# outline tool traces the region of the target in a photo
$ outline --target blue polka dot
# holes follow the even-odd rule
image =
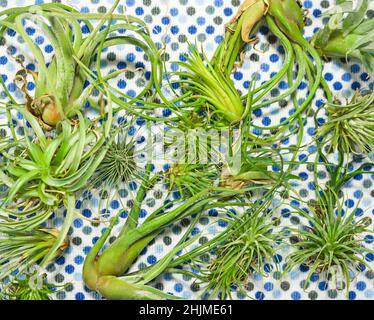
[[[153,255],[151,255],[147,257],[147,262],[152,265],[156,263],[157,262],[157,258]]]
[[[308,9],[312,8],[313,4],[312,1],[308,0],[306,1],[304,1],[304,6],[307,10]]]
[[[351,74],[349,73],[344,73],[342,77],[342,80],[345,81],[350,81],[351,79]]]
[[[364,291],[366,288],[366,283],[362,281],[358,281],[360,282],[357,282],[356,286],[357,290],[362,291]]]
[[[172,26],[170,29],[171,33],[175,35],[176,34],[178,34],[179,30],[178,26]]]
[[[266,284],[265,282],[264,289],[267,291],[272,291],[274,287],[273,283],[269,282],[267,282]]]
[[[215,28],[213,26],[210,26],[206,27],[206,33],[209,34],[213,34],[215,32]]]
[[[75,228],[78,228],[82,227],[83,224],[82,219],[75,219],[73,224]]]
[[[11,37],[14,37],[16,34],[16,32],[12,29],[7,29],[7,35]]]
[[[74,262],[77,264],[82,264],[84,261],[84,257],[80,255],[79,255],[74,258]]]
[[[119,202],[116,200],[112,200],[114,201],[111,201],[110,207],[113,209],[118,209],[119,207]]]
[[[353,64],[351,67],[351,72],[354,73],[358,73],[360,70],[360,66],[357,64]]]
[[[356,293],[353,291],[349,291],[349,295],[348,293],[349,300],[353,300],[356,299]]]
[[[63,265],[65,262],[65,258],[62,256],[61,256],[57,258],[56,263],[56,264],[61,265]]]
[[[86,216],[84,217],[90,218],[92,215],[92,213],[90,209],[84,209],[82,212],[83,216]]]
[[[275,54],[272,54],[270,57],[270,61],[273,63],[277,62],[279,60],[279,56]]]
[[[196,34],[197,30],[198,29],[194,26],[191,26],[188,28],[188,32],[193,35],[194,34]]]
[[[138,16],[140,16],[144,14],[144,9],[141,7],[137,7],[135,11],[135,14]]]
[[[231,16],[233,14],[233,10],[230,8],[225,8],[224,11],[225,16]]]
[[[1,56],[0,59],[0,63],[1,65],[5,65],[8,61],[7,57],[5,56]]]
[[[271,123],[271,119],[268,117],[264,117],[262,121],[262,124],[265,126],[269,126]]]
[[[258,300],[263,300],[265,297],[264,293],[260,291],[259,291],[255,293],[255,298]]]
[[[327,290],[328,286],[328,285],[325,281],[322,281],[318,284],[318,288],[322,291],[323,291]]]
[[[333,75],[331,73],[327,73],[324,75],[324,79],[327,81],[331,81],[333,79]]]
[[[177,8],[173,8],[171,9],[170,10],[170,15],[173,16],[177,16],[179,12]]]
[[[291,293],[291,298],[294,300],[300,300],[301,296],[301,294],[299,292],[295,291]]]
[[[337,90],[341,90],[343,86],[342,85],[340,82],[335,82],[333,85],[334,89]]]
[[[69,274],[72,274],[73,273],[75,269],[73,265],[67,265],[65,268],[65,272]]]
[[[204,25],[206,23],[206,19],[203,17],[198,17],[197,20],[197,24],[200,25]]]
[[[313,16],[315,17],[319,17],[321,14],[321,10],[317,9],[313,10]]]
[[[83,293],[79,292],[77,294],[76,292],[75,299],[78,300],[84,300],[85,299],[85,295]]]
[[[182,292],[183,290],[183,285],[179,283],[175,284],[174,288],[176,292]]]
[[[54,52],[53,51],[53,47],[51,45],[47,45],[45,48],[45,52],[48,53]]]

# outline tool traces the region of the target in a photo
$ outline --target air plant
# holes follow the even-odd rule
[[[331,99],[327,102],[327,109],[328,120],[319,127],[319,123],[318,118],[319,112],[315,112],[314,119],[315,125],[317,129],[315,142],[317,152],[314,164],[314,180],[316,186],[320,186],[318,179],[317,169],[320,164],[324,165],[329,176],[329,178],[324,189],[318,187],[317,191],[321,191],[318,195],[320,199],[325,199],[325,204],[336,199],[333,195],[339,194],[344,186],[354,177],[361,174],[373,174],[373,162],[365,162],[357,166],[355,159],[351,160],[352,153],[356,154],[356,157],[366,155],[372,150],[372,139],[370,133],[372,129],[371,118],[371,111],[374,97],[373,94],[368,94],[362,97],[358,92],[354,94],[351,102],[345,106],[337,103],[333,103]],[[329,155],[324,152],[336,152],[337,156],[337,163],[332,163],[329,159]]]
[[[195,98],[202,100],[207,104],[208,110],[209,118],[215,117],[222,118],[226,121],[235,123],[240,122],[244,113],[244,108],[242,100],[232,81],[225,78],[220,70],[215,70],[205,56],[201,57],[200,53],[190,44],[190,52],[185,62],[179,61],[175,62],[186,71],[177,71],[174,74],[182,78],[177,82],[183,86],[183,91],[193,91],[192,95],[188,96],[188,101]]]
[[[362,96],[360,92],[356,92],[350,101],[345,106],[339,101],[333,104],[327,103],[326,109],[328,117],[326,122],[318,129],[317,136],[322,138],[324,144],[328,144],[328,152],[333,152],[338,149],[347,154],[351,153],[360,154],[367,154],[374,150],[374,93],[370,93],[366,95]]]
[[[264,201],[257,200],[247,206],[250,207],[242,213],[234,211],[229,212],[226,217],[219,217],[220,221],[225,221],[228,225],[227,229],[210,240],[181,256],[176,259],[172,264],[175,265],[192,261],[194,266],[199,272],[194,274],[197,283],[205,289],[203,295],[207,294],[208,298],[216,298],[217,296],[221,299],[232,298],[232,292],[238,288],[242,292],[246,292],[245,288],[253,272],[265,275],[264,267],[266,263],[274,261],[274,257],[278,246],[283,240],[284,234],[275,230],[280,221],[273,216],[273,210],[271,207],[271,201],[274,194],[274,188],[264,194]],[[211,255],[209,261],[201,260],[200,257],[208,253]],[[193,275],[187,270],[182,270],[179,272]]]
[[[1,281],[15,272],[20,275],[26,274],[46,256],[54,245],[59,235],[59,230],[55,229],[38,228],[30,231],[9,231],[5,232],[2,230],[2,235],[0,239],[0,279]],[[51,258],[52,259],[57,258],[69,245],[69,241],[67,237],[64,240]]]
[[[139,95],[134,98],[139,99],[151,90],[154,80],[159,81],[159,74],[162,67],[157,48],[150,38],[148,29],[141,20],[131,16],[117,14],[113,14],[120,0],[116,0],[109,12],[104,15],[100,14],[83,14],[68,6],[56,3],[37,5],[6,10],[0,13],[1,18],[0,25],[0,37],[9,29],[16,31],[24,40],[37,62],[38,71],[31,71],[24,67],[17,74],[15,81],[23,83],[22,87],[26,100],[26,109],[41,121],[45,127],[53,127],[62,120],[72,118],[79,112],[89,99],[91,92],[95,88],[95,84],[85,85],[87,78],[85,68],[89,68],[92,63],[96,61],[97,71],[101,77],[100,64],[102,50],[113,46],[126,44],[140,47],[148,53],[152,63],[152,78]],[[51,62],[46,66],[46,59],[42,52],[25,30],[25,21],[29,20],[38,25],[45,34],[52,45],[54,50],[54,55]],[[33,96],[26,90],[26,75],[31,75],[35,82],[35,92]],[[123,29],[130,30],[136,33],[140,38],[115,35],[117,31]],[[106,83],[128,69],[117,71],[101,78]],[[16,100],[8,90],[1,76],[0,80],[11,103],[16,104]],[[85,23],[89,31],[88,35],[83,35],[80,22]],[[97,26],[93,27],[91,21],[98,21]],[[110,24],[114,20],[118,20],[118,24]]]
[[[107,186],[114,189],[124,182],[129,182],[132,178],[140,175],[135,152],[135,140],[128,141],[126,131],[127,126],[122,127],[118,129],[115,129],[113,133],[111,133],[112,138],[105,156],[93,175],[90,183],[95,187],[100,186]]]
[[[366,16],[369,6],[369,1],[365,0],[359,1],[356,8],[352,8],[352,1],[338,0],[336,2],[337,6],[328,12],[324,14],[330,16],[329,20],[326,25],[313,36],[311,43],[318,51],[322,57],[327,57],[348,59],[351,58],[356,59],[362,62],[370,73],[374,72],[374,49],[373,45],[374,37],[374,21]]]
[[[357,216],[357,205],[354,209],[344,208],[344,201],[338,199],[336,194],[331,192],[322,197],[318,198],[319,206],[310,206],[308,211],[298,207],[294,207],[295,213],[306,219],[310,223],[299,229],[290,228],[299,240],[292,245],[295,249],[287,258],[287,263],[284,272],[288,272],[295,267],[301,264],[306,264],[309,268],[309,272],[304,287],[305,289],[310,282],[310,279],[313,273],[317,272],[326,275],[330,274],[334,276],[341,274],[345,280],[347,292],[348,294],[351,280],[351,272],[359,271],[361,266],[365,266],[371,270],[371,266],[365,261],[365,254],[369,253],[373,255],[374,251],[365,246],[365,236],[374,232],[369,228],[371,224],[371,219],[367,217]],[[326,201],[326,197],[335,197],[335,200]]]
[[[101,249],[109,236],[115,223],[114,219],[111,225],[96,243],[86,258],[83,271],[84,280],[87,286],[97,291],[107,298],[112,299],[164,299],[173,297],[151,287],[147,283],[166,270],[176,254],[195,240],[197,238],[187,239],[192,229],[193,223],[177,245],[162,259],[150,268],[130,274],[125,274],[141,251],[169,225],[178,221],[183,218],[192,216],[195,222],[204,210],[215,207],[242,206],[248,205],[234,198],[251,190],[258,189],[258,187],[249,188],[238,191],[227,188],[219,188],[215,187],[204,190],[187,199],[175,209],[167,210],[171,204],[167,203],[148,216],[143,223],[139,225],[139,216],[141,204],[145,197],[146,193],[161,176],[157,175],[150,178],[150,165],[147,165],[147,169],[141,186],[138,192],[135,203],[130,212],[125,224],[116,239],[110,246],[100,253]]]
[[[218,180],[219,176],[218,174],[219,170],[216,165],[206,164],[199,164],[179,163],[175,163],[168,168],[165,173],[165,181],[169,186],[169,190],[175,190],[179,192],[182,198],[190,197],[195,195],[203,190],[207,190],[211,187],[213,187]]]
[[[0,170],[1,181],[5,188],[1,195],[0,233],[7,235],[0,241],[6,246],[0,255],[7,270],[2,270],[1,278],[20,267],[15,260],[8,260],[12,258],[20,258],[23,265],[21,269],[25,272],[33,264],[38,265],[42,269],[65,247],[67,234],[76,214],[75,205],[76,193],[83,190],[94,172],[105,156],[108,148],[104,143],[106,141],[109,122],[99,128],[78,113],[79,121],[72,126],[68,120],[59,122],[55,136],[46,133],[35,117],[24,109],[17,109],[29,123],[32,132],[30,137],[30,130],[25,130],[24,136],[19,137],[4,144],[1,149],[2,159]],[[62,204],[66,209],[66,214],[63,225],[58,232],[51,230],[38,231],[41,227]],[[19,237],[25,241],[31,241],[23,247],[28,250],[29,255],[18,257],[9,242]],[[44,238],[44,242],[40,243],[34,241],[32,237]]]
[[[58,286],[47,282],[45,275],[41,276],[37,273],[34,272],[33,274],[26,274],[22,279],[15,277],[12,282],[7,284],[0,293],[1,300],[52,300],[51,295],[64,288],[66,286]]]
[[[304,18],[303,13],[296,0],[274,0],[270,1],[256,0],[248,0],[243,2],[234,18],[227,24],[225,37],[210,60],[200,54],[196,49],[192,48],[186,62],[177,62],[184,70],[174,73],[181,78],[175,81],[181,86],[184,99],[181,108],[198,112],[205,111],[210,121],[216,126],[239,126],[248,119],[251,125],[248,134],[252,139],[262,143],[269,143],[278,141],[282,133],[294,123],[298,122],[302,126],[302,114],[308,109],[319,86],[324,83],[322,76],[322,62],[318,53],[303,37]],[[275,76],[268,81],[258,86],[253,79],[246,95],[240,96],[233,83],[231,77],[232,70],[237,67],[236,60],[240,55],[242,59],[244,44],[256,42],[249,35],[255,31],[263,16],[270,30],[280,41],[285,49],[285,63]],[[254,124],[251,118],[252,111],[278,102],[287,97],[292,97],[296,109],[292,115],[278,124],[267,126],[261,126]],[[263,101],[267,93],[271,91],[286,75],[289,89],[277,97]],[[300,104],[296,101],[295,94],[304,77],[308,79],[309,85],[309,91],[305,100]],[[273,132],[272,136],[266,138],[255,136],[250,133],[253,128]],[[292,78],[296,66],[298,71],[296,79]]]

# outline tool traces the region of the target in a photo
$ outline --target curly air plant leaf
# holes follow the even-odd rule
[[[323,143],[328,144],[328,152],[332,152],[339,150],[346,154],[352,153],[359,154],[368,154],[374,150],[374,92],[361,96],[360,92],[356,92],[350,102],[343,106],[340,102],[333,104],[327,104],[326,109],[328,117],[327,121],[318,130],[317,135],[322,138]]]
[[[207,114],[207,122],[217,127],[227,126],[236,127],[246,125],[246,135],[251,139],[261,143],[280,141],[285,132],[293,130],[291,126],[297,122],[299,127],[303,126],[302,116],[309,108],[317,90],[323,82],[321,57],[303,36],[304,20],[304,14],[297,0],[248,0],[243,2],[234,18],[227,24],[224,40],[220,43],[213,56],[210,60],[205,56],[192,47],[186,62],[175,62],[185,70],[172,73],[180,78],[176,81],[181,87],[183,102],[181,108],[186,108],[190,113]],[[256,39],[252,37],[263,18],[270,30],[280,41],[285,50],[285,60],[283,65],[280,69],[272,78],[258,86],[253,78],[248,88],[248,92],[242,96],[236,88],[231,77],[233,70],[239,66],[238,57],[242,63],[245,56],[245,45],[256,43]],[[254,123],[251,117],[253,111],[275,104],[291,96],[295,110],[278,124],[263,126]],[[275,88],[286,77],[288,84],[287,90],[278,96],[267,99],[267,94]],[[301,101],[296,98],[297,89],[305,78],[308,83],[308,90],[306,98]],[[263,136],[253,135],[253,129],[259,130]],[[301,129],[298,134],[303,134]]]
[[[326,14],[331,17],[325,27],[317,32],[313,37],[311,41],[312,44],[322,56],[337,58],[343,58],[347,59],[352,58],[361,61],[365,66],[371,75],[374,71],[374,20],[366,16],[369,4],[369,0],[360,0],[358,4],[353,10],[351,1],[337,0],[337,6]]]
[[[40,120],[47,127],[53,127],[62,120],[76,116],[77,112],[83,108],[87,102],[91,102],[89,98],[94,88],[104,91],[102,84],[130,69],[122,69],[111,73],[105,76],[101,76],[100,65],[102,50],[119,45],[129,45],[139,47],[148,54],[152,63],[152,77],[138,96],[132,99],[138,100],[150,91],[154,83],[159,81],[158,77],[162,67],[157,48],[150,38],[148,29],[142,20],[130,16],[113,13],[120,0],[116,0],[112,7],[105,15],[99,14],[81,13],[68,6],[56,3],[36,5],[7,10],[0,12],[0,36],[10,29],[18,33],[23,39],[37,63],[38,71],[33,71],[24,67],[18,72],[14,81],[22,84],[21,89],[26,97],[26,109]],[[46,36],[55,51],[51,61],[47,64],[46,57],[26,31],[27,22],[37,25]],[[31,75],[35,83],[35,92],[32,97],[27,91],[26,80],[27,75]],[[97,72],[96,79],[91,79],[87,71],[93,62],[96,62]],[[0,76],[0,80],[11,103],[16,104],[16,100],[7,88],[4,79]],[[132,31],[140,38],[118,35],[118,31],[126,29]],[[87,26],[88,34],[83,34],[81,24],[82,22]],[[99,21],[95,27],[90,23],[93,21]],[[113,20],[118,22],[112,25]],[[95,103],[91,104],[96,107]]]

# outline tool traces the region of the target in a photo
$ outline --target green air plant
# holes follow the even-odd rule
[[[350,58],[356,59],[362,62],[365,66],[371,75],[374,70],[374,23],[373,19],[366,16],[369,8],[369,0],[362,0],[358,2],[356,8],[352,8],[352,1],[336,0],[337,6],[325,14],[330,16],[328,23],[314,35],[311,41],[312,45],[317,49],[321,56],[326,57],[349,59]]]
[[[345,106],[334,103],[330,99],[327,103],[327,121],[320,126],[318,118],[319,112],[315,112],[314,119],[316,129],[316,149],[317,151],[314,163],[314,181],[321,199],[325,199],[325,204],[331,201],[335,202],[334,194],[339,194],[344,186],[353,178],[358,175],[365,174],[373,174],[373,162],[365,162],[357,164],[357,158],[363,159],[368,153],[372,151],[372,139],[370,133],[372,129],[372,122],[371,111],[374,97],[372,93],[362,97],[358,92],[353,97],[351,102]],[[320,186],[317,169],[320,165],[324,166],[329,176],[329,178],[324,188]],[[337,157],[337,161],[333,162],[330,160],[331,154],[326,154],[326,150],[329,153],[336,152]],[[352,153],[354,153],[353,161],[351,159]]]
[[[281,185],[288,187],[288,180],[295,179],[299,179],[299,177],[292,175],[289,170],[285,171],[285,165],[282,157],[280,153],[280,149],[276,151],[266,147],[262,147],[253,143],[250,138],[246,136],[247,124],[243,123],[241,129],[241,133],[235,137],[225,132],[211,131],[211,134],[197,130],[192,130],[185,134],[185,137],[175,148],[171,148],[173,153],[176,148],[179,154],[173,154],[175,160],[165,172],[165,179],[171,190],[179,191],[182,197],[185,198],[198,193],[210,187],[216,186],[225,187],[238,190],[251,186],[256,185],[260,186]],[[189,151],[187,156],[184,152],[180,152],[181,149]],[[192,150],[197,149],[195,154],[189,149],[192,145]],[[189,162],[189,157],[193,159],[192,163]],[[179,129],[178,134],[184,134]],[[278,172],[271,169],[278,168]]]
[[[151,91],[155,80],[158,84],[162,67],[157,48],[150,38],[148,29],[141,20],[131,16],[113,13],[120,0],[116,0],[109,12],[104,15],[100,14],[80,13],[68,6],[55,3],[30,6],[10,9],[0,12],[0,36],[4,35],[7,28],[16,31],[24,40],[37,63],[38,71],[32,71],[22,67],[14,80],[22,83],[22,87],[26,100],[26,109],[43,123],[47,127],[54,126],[62,120],[73,118],[89,100],[89,96],[96,85],[92,83],[86,86],[87,77],[85,68],[89,68],[96,61],[96,70],[101,82],[101,85],[123,73],[126,69],[116,71],[105,76],[101,76],[100,63],[102,50],[119,45],[129,45],[138,47],[144,50],[150,58],[152,65],[152,78],[136,98],[139,99]],[[31,21],[39,27],[53,46],[54,52],[53,58],[47,66],[45,57],[42,52],[25,30],[25,21]],[[26,90],[26,75],[31,75],[35,82],[35,92],[32,97]],[[0,80],[11,103],[16,104],[16,100],[8,90],[1,76]],[[125,29],[135,33],[137,37],[117,35],[118,31]],[[81,22],[85,24],[90,32],[86,35],[82,33]],[[91,23],[91,21],[99,21],[95,28]],[[112,25],[113,20],[118,22]]]
[[[15,271],[19,274],[25,274],[46,256],[55,243],[59,235],[59,231],[55,229],[39,228],[28,231],[2,231],[3,234],[0,239],[0,280],[2,280]],[[69,241],[67,237],[64,240],[51,258],[57,258],[69,245]]]
[[[5,238],[0,241],[5,245],[0,257],[7,269],[2,271],[0,277],[7,275],[20,267],[14,259],[21,259],[23,272],[34,264],[42,269],[65,247],[67,234],[76,214],[75,206],[77,193],[84,190],[89,180],[105,156],[108,148],[105,142],[111,143],[107,133],[111,123],[107,122],[99,127],[78,113],[78,121],[73,125],[67,120],[61,121],[56,128],[56,132],[47,134],[35,117],[22,108],[17,109],[29,123],[30,129],[25,125],[24,135],[14,140],[9,140],[1,146],[0,178],[2,182],[0,222],[0,234],[5,234]],[[42,226],[60,206],[66,207],[66,215],[62,226],[59,231],[47,230]],[[19,248],[14,249],[8,242],[20,238]],[[27,249],[28,255],[17,256],[15,252],[20,252]],[[22,241],[30,242],[24,245]],[[38,231],[42,227],[44,231]]]
[[[187,198],[195,195],[203,190],[210,189],[208,188],[213,187],[218,180],[219,176],[217,166],[209,164],[200,164],[178,163],[174,163],[166,170],[165,174],[165,178],[166,182],[169,186],[170,191],[174,190],[178,191],[182,198]]]
[[[105,156],[93,175],[90,183],[94,187],[101,187],[106,186],[110,188],[115,188],[124,182],[128,182],[135,177],[136,178],[140,175],[137,160],[138,155],[135,150],[135,142],[133,138],[128,142],[127,133],[128,125],[115,129],[112,134],[112,141],[109,145]]]
[[[360,154],[368,154],[374,150],[374,93],[370,93],[363,96],[357,91],[350,101],[345,106],[339,101],[333,104],[327,103],[326,107],[327,115],[327,120],[318,130],[317,136],[322,137],[324,144],[328,144],[328,152],[333,152],[338,149],[347,154],[351,153]]]
[[[301,264],[305,264],[309,267],[309,271],[304,288],[310,283],[310,279],[313,273],[317,272],[326,275],[331,275],[334,280],[340,273],[344,278],[347,293],[349,292],[351,277],[351,272],[360,271],[361,265],[366,266],[370,271],[371,267],[367,262],[365,256],[368,252],[373,255],[374,251],[365,246],[365,236],[374,232],[369,228],[371,224],[371,219],[367,217],[357,216],[357,205],[354,209],[344,208],[344,200],[337,199],[337,195],[331,192],[322,197],[318,198],[319,205],[317,211],[315,205],[311,206],[308,211],[298,207],[293,207],[296,213],[307,220],[310,223],[298,229],[291,228],[291,230],[298,240],[292,245],[295,249],[287,258],[287,262],[284,272],[288,272],[295,267]],[[326,202],[326,197],[334,197],[336,199]]]
[[[200,53],[190,44],[190,52],[185,62],[180,61],[176,62],[179,66],[184,68],[187,71],[177,71],[174,74],[182,78],[177,82],[183,86],[181,90],[194,92],[186,98],[189,100],[201,100],[204,106],[208,107],[207,112],[210,119],[215,116],[231,123],[236,123],[240,121],[244,113],[244,109],[242,100],[232,81],[225,78],[220,70],[215,70],[205,56],[201,57]]]
[[[33,272],[35,273],[28,275],[27,273],[22,279],[14,278],[12,282],[7,284],[0,293],[0,299],[3,300],[52,300],[51,295],[64,288],[66,286],[59,286],[48,283],[45,278],[45,275],[40,276],[37,272]]]
[[[257,189],[256,187],[238,191],[225,188],[211,188],[202,191],[191,197],[174,209],[168,209],[176,200],[171,203],[166,203],[148,216],[143,223],[139,225],[139,215],[142,202],[147,192],[160,177],[160,173],[150,178],[151,165],[147,165],[143,182],[138,192],[134,205],[131,209],[125,224],[119,233],[115,241],[107,248],[100,252],[111,232],[116,219],[114,219],[111,225],[96,243],[86,258],[83,271],[84,281],[88,287],[99,292],[105,297],[111,299],[164,299],[173,297],[151,287],[148,283],[167,269],[177,252],[181,250],[196,240],[196,236],[188,240],[187,238],[192,230],[193,223],[177,245],[162,259],[157,262],[154,266],[131,274],[125,274],[141,251],[169,225],[190,216],[196,221],[203,211],[212,208],[219,208],[231,206],[246,206],[247,204],[236,198],[250,190]]]
[[[225,221],[228,225],[227,229],[210,240],[174,260],[172,266],[193,261],[193,267],[200,272],[192,274],[198,284],[205,289],[203,295],[207,294],[208,298],[216,298],[217,296],[221,299],[232,298],[232,292],[238,288],[242,293],[246,291],[246,286],[253,272],[265,275],[264,267],[265,263],[272,262],[276,254],[277,246],[283,241],[284,235],[276,230],[279,220],[273,216],[273,210],[271,207],[271,201],[274,194],[274,188],[263,195],[264,201],[257,200],[250,204],[248,209],[241,213],[231,211],[226,217],[220,217],[220,221]],[[181,270],[181,273],[192,275],[188,270]],[[210,259],[203,259],[204,255],[211,254]]]
[[[303,36],[304,18],[303,13],[296,0],[248,0],[243,2],[234,18],[227,24],[225,37],[210,60],[191,47],[187,61],[176,62],[185,70],[174,72],[180,79],[175,81],[180,84],[182,92],[185,97],[182,107],[197,113],[205,112],[208,116],[208,123],[211,121],[217,125],[239,125],[248,118],[251,124],[250,129],[258,129],[272,132],[272,136],[265,139],[249,134],[251,138],[259,142],[272,142],[277,141],[280,135],[296,121],[302,126],[302,120],[301,115],[309,108],[317,90],[321,84],[325,85],[322,76],[322,62],[318,53]],[[285,60],[284,64],[277,74],[268,81],[258,86],[253,78],[247,94],[240,96],[233,83],[231,77],[233,69],[237,67],[236,61],[239,56],[243,57],[243,49],[246,44],[255,41],[248,36],[255,30],[264,15],[268,28],[279,39],[285,50]],[[255,125],[251,118],[252,111],[278,102],[287,97],[292,97],[295,109],[291,116],[277,124],[266,126]],[[288,83],[288,90],[273,99],[264,100],[265,96],[286,76]],[[304,78],[308,79],[309,91],[304,101],[299,104],[296,98],[296,91]],[[297,76],[293,78],[296,70]]]

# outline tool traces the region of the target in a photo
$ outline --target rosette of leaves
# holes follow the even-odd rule
[[[304,20],[303,11],[296,0],[247,0],[242,3],[233,19],[226,26],[226,31],[224,39],[217,48],[212,58],[208,59],[203,53],[192,47],[187,57],[175,63],[181,67],[181,71],[173,72],[180,78],[177,82],[181,89],[183,101],[181,109],[200,114],[205,114],[207,118],[207,123],[217,127],[228,126],[241,126],[247,119],[251,125],[246,133],[251,139],[261,142],[276,142],[297,121],[302,128],[302,116],[309,108],[317,90],[323,81],[321,57],[315,49],[303,36]],[[263,18],[272,33],[280,40],[285,52],[285,62],[278,72],[267,81],[257,86],[254,78],[253,78],[246,94],[242,96],[236,88],[231,77],[233,71],[238,66],[237,57],[244,58],[246,44],[252,44],[256,42],[252,35]],[[266,126],[253,123],[251,117],[252,111],[271,105],[291,96],[295,109],[291,115],[279,123]],[[286,91],[274,98],[266,99],[266,95],[280,83],[286,76],[288,87]],[[296,93],[304,78],[308,83],[309,90],[305,99],[300,103],[296,98]],[[253,128],[265,132],[272,132],[271,136],[266,137],[257,137],[251,134]]]
[[[279,220],[273,215],[274,211],[271,204],[274,194],[274,189],[264,194],[258,191],[257,196],[263,197],[263,200],[248,200],[248,207],[242,213],[237,210],[229,210],[226,216],[220,216],[219,221],[227,223],[227,228],[216,236],[179,257],[173,263],[173,267],[183,262],[185,267],[179,272],[196,278],[196,282],[203,290],[202,297],[226,299],[232,297],[233,292],[238,291],[246,294],[246,287],[254,271],[265,276],[264,267],[266,263],[280,262],[274,259],[279,244],[283,242],[284,234],[278,230]],[[186,263],[199,272],[188,272],[189,268]]]
[[[16,271],[27,273],[27,269],[35,265],[42,269],[66,247],[68,231],[76,215],[76,194],[86,188],[89,180],[105,156],[108,148],[105,144],[107,135],[108,124],[98,127],[78,113],[79,122],[75,121],[73,126],[68,120],[61,121],[53,134],[46,132],[35,117],[24,109],[18,109],[28,123],[30,129],[25,125],[24,135],[19,137],[15,140],[9,140],[2,145],[0,152],[2,156],[0,167],[0,173],[2,188],[0,210],[0,234],[4,235],[0,242],[3,247],[0,257],[4,271],[0,266],[0,278]],[[55,211],[63,206],[66,210],[63,226],[57,231],[46,229],[45,224]]]
[[[54,294],[66,286],[63,286],[51,284],[46,281],[46,275],[40,275],[35,272],[34,273],[25,275],[21,278],[14,278],[11,283],[6,284],[0,293],[1,300],[52,300],[52,294]]]
[[[361,61],[365,66],[370,74],[374,72],[374,20],[366,16],[369,6],[369,0],[360,0],[356,8],[352,8],[352,1],[337,0],[337,6],[325,15],[331,16],[326,25],[314,35],[311,41],[312,44],[322,56],[347,59],[352,58]]]
[[[366,259],[365,254],[374,254],[374,251],[365,245],[365,237],[373,232],[370,227],[372,222],[370,218],[358,214],[358,205],[352,209],[345,207],[344,203],[344,199],[338,199],[335,193],[332,191],[318,197],[317,204],[310,205],[308,210],[298,207],[293,206],[295,213],[306,219],[310,223],[298,229],[292,228],[290,229],[297,240],[291,245],[296,249],[286,258],[287,262],[284,272],[287,272],[301,264],[308,266],[309,270],[304,287],[305,288],[310,284],[310,280],[313,273],[320,273],[326,277],[330,274],[335,281],[338,275],[342,275],[344,279],[347,294],[348,294],[352,278],[352,274],[362,271],[362,266],[367,267],[370,271],[371,267]]]
[[[328,152],[333,152],[339,150],[347,155],[351,153],[358,154],[368,154],[374,150],[374,93],[372,92],[362,96],[360,92],[356,92],[348,103],[344,106],[340,101],[326,104],[327,120],[318,130],[317,134],[327,146]]]

